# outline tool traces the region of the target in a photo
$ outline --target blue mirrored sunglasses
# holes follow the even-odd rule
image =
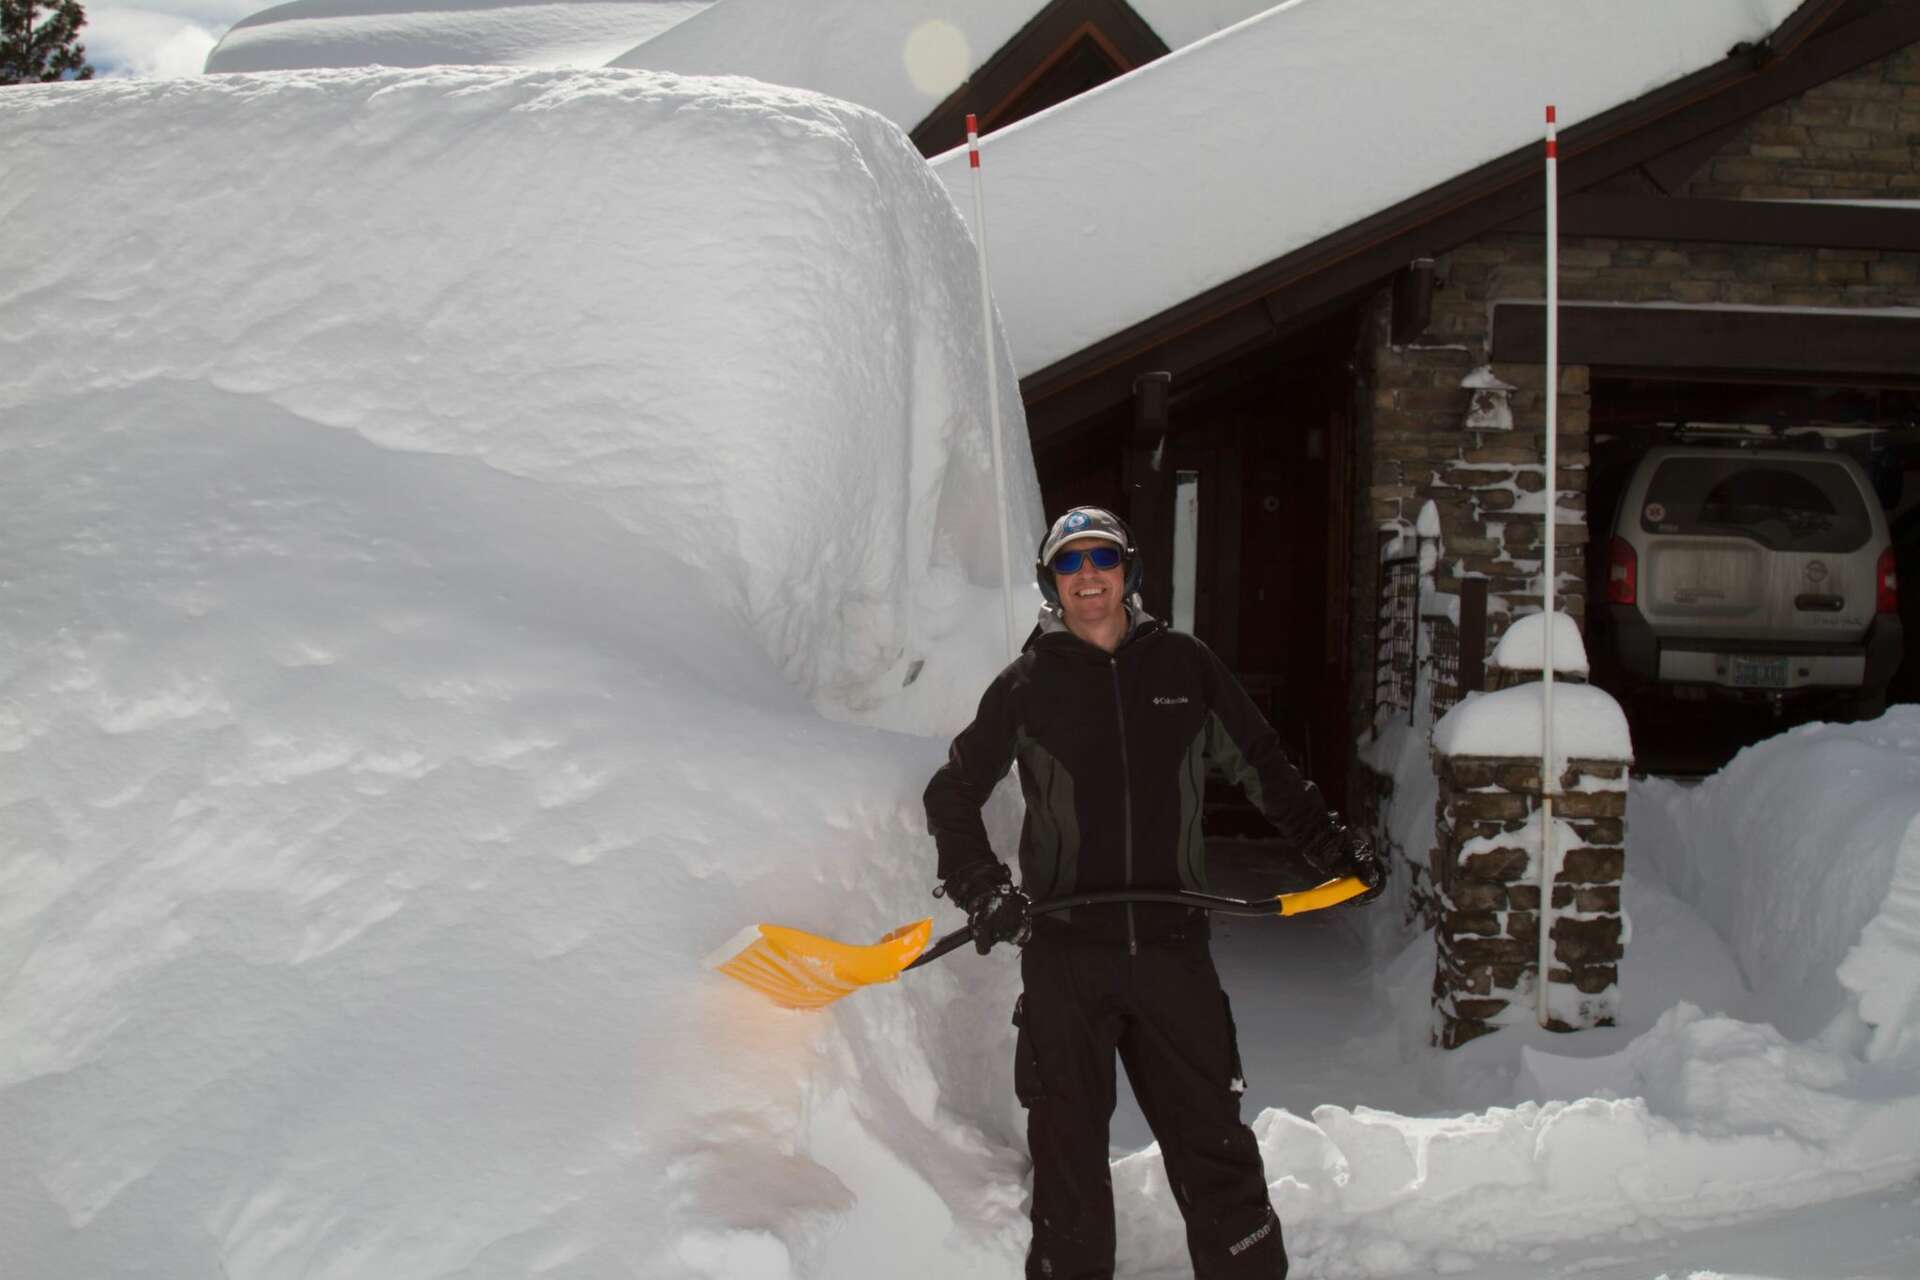
[[[1073,549],[1059,552],[1050,563],[1051,570],[1063,575],[1072,575],[1081,569],[1083,561],[1090,560],[1094,568],[1104,570],[1114,569],[1122,563],[1122,553],[1119,548],[1109,545],[1103,545],[1087,549]]]

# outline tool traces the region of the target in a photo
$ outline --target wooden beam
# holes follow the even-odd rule
[[[1127,363],[1110,365],[1098,379],[1084,380],[1061,395],[1038,402],[1028,399],[1028,430],[1036,449],[1053,436],[1130,398],[1135,379],[1146,372],[1171,371],[1176,390],[1182,379],[1201,369],[1229,360],[1272,340],[1277,335],[1264,308],[1256,304],[1244,307],[1149,351]]]
[[[1639,168],[1662,192],[1677,195],[1689,180],[1743,131],[1747,122],[1740,119],[1644,162]]]
[[[1920,314],[1762,309],[1561,304],[1559,358],[1566,364],[1600,368],[1685,369],[1701,372],[1765,372],[1787,383],[1803,372],[1865,376],[1909,376],[1920,367]],[[1501,302],[1493,308],[1491,358],[1498,362],[1537,363],[1545,358],[1545,306],[1538,302]]]
[[[1071,433],[1078,422],[1123,402],[1129,394],[1133,377],[1152,368],[1174,372],[1176,396],[1182,383],[1204,376],[1259,349],[1307,331],[1351,309],[1353,293],[1389,275],[1393,267],[1381,265],[1385,252],[1322,273],[1285,297],[1283,305],[1270,298],[1255,299],[1240,308],[1142,350],[1132,358],[1069,385],[1063,393],[1039,397],[1025,380],[1021,388],[1027,404],[1029,432],[1037,449],[1056,433]]]
[[[1563,235],[1782,246],[1840,248],[1920,253],[1920,207],[1901,207],[1894,203],[1829,203],[1673,197],[1586,192],[1568,198],[1562,202],[1560,228]],[[1503,230],[1528,234],[1544,234],[1544,212],[1536,211],[1507,224]]]

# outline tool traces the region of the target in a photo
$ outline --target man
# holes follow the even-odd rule
[[[1377,897],[1384,873],[1365,842],[1347,832],[1287,759],[1275,734],[1235,679],[1203,643],[1146,615],[1136,601],[1144,570],[1126,524],[1105,509],[1081,506],[1056,519],[1040,545],[1036,571],[1047,608],[1020,656],[996,678],[925,792],[944,894],[967,912],[982,954],[998,941],[1022,944],[1023,993],[1016,1006],[1015,1090],[1027,1110],[1034,1173],[1029,1280],[1078,1280],[1113,1276],[1116,1231],[1107,1153],[1117,1054],[1164,1155],[1170,1185],[1183,1214],[1196,1278],[1286,1275],[1287,1261],[1255,1138],[1238,1114],[1243,1083],[1231,1012],[1209,952],[1207,913],[1177,905],[1136,903],[1089,906],[1028,919],[1030,901],[1089,890],[1206,888],[1201,810],[1208,764],[1222,768],[1318,871],[1360,877]],[[990,847],[979,810],[1015,762],[1027,805],[1019,852],[1021,888]]]

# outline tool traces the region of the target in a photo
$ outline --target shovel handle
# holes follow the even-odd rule
[[[1181,905],[1226,915],[1249,917],[1278,915],[1289,916],[1337,905],[1366,892],[1366,885],[1353,876],[1333,879],[1307,890],[1258,899],[1242,899],[1184,890],[1110,890],[1062,896],[1032,904],[1029,915],[1049,914],[1082,906],[1142,902]],[[973,939],[970,924],[941,937],[901,971],[910,970],[932,962]]]

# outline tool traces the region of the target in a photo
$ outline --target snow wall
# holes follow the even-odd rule
[[[1727,767],[1695,788],[1650,780],[1629,826],[1645,825],[1645,843],[1656,871],[1724,937],[1751,987],[1765,998],[1756,1012],[1796,1040],[1820,1036],[1859,1047],[1872,1061],[1891,1060],[1920,1048],[1920,707],[1900,706],[1865,724],[1808,724],[1740,753]]]
[[[771,919],[859,942],[936,910],[919,796],[945,741],[875,729],[953,730],[1005,656],[975,260],[963,223],[904,136],[872,112],[756,84],[648,75],[434,69],[23,88],[0,98],[6,239],[0,249],[0,513],[8,559],[0,602],[0,1245],[14,1276],[595,1276],[976,1275],[1017,1266],[1021,1224],[1010,1069],[1001,1051],[1013,966],[950,965],[823,1017],[785,1013],[701,966],[743,924]],[[1000,350],[1016,555],[1042,528],[1015,380]]]

